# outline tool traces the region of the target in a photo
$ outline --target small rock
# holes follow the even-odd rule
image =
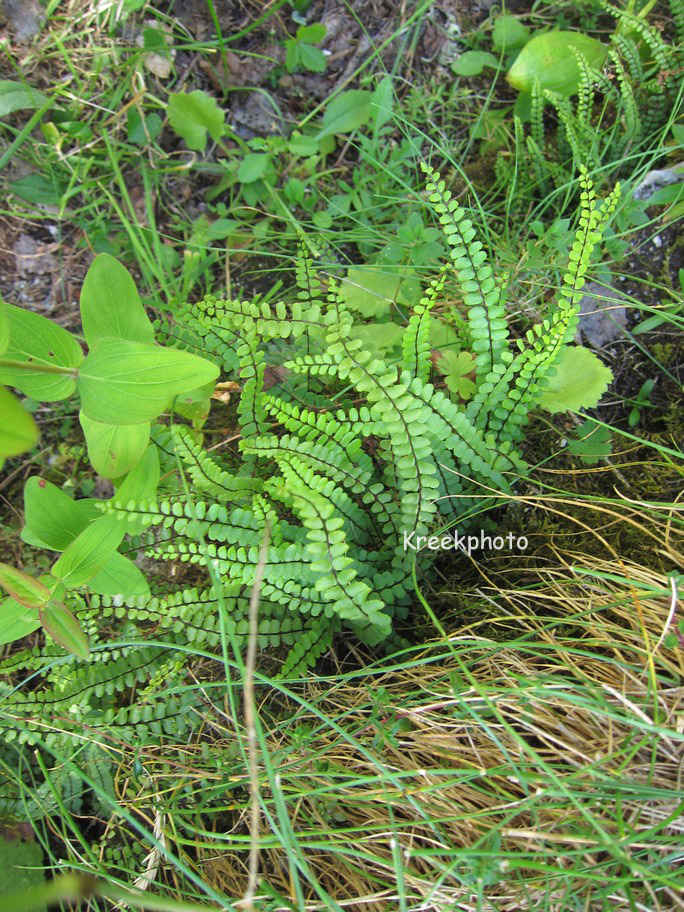
[[[158,78],[164,80],[168,79],[171,73],[172,65],[171,60],[167,57],[154,52],[149,52],[145,54],[143,59],[146,69]]]
[[[611,286],[602,285],[596,282],[588,282],[584,287],[584,294],[580,302],[579,325],[576,340],[598,349],[623,336],[626,325],[628,298],[621,292]]]
[[[40,30],[45,17],[45,12],[37,0],[4,0],[4,13],[15,34],[17,42],[25,42],[34,37]]]
[[[34,273],[44,274],[54,270],[57,265],[55,258],[49,250],[27,234],[20,234],[14,243],[12,248],[15,258],[17,274],[21,276]]]
[[[656,191],[673,184],[684,181],[684,162],[680,162],[667,169],[657,170],[650,171],[633,191],[633,198],[637,200],[646,200],[652,196]]]
[[[234,100],[232,110],[232,127],[237,134],[244,138],[252,138],[256,136],[265,136],[284,133],[284,126],[278,106],[267,91],[263,90],[259,92],[247,92],[245,96]]]

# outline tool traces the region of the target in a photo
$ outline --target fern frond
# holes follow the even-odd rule
[[[315,664],[316,660],[330,648],[333,635],[340,626],[326,620],[321,619],[305,634],[295,644],[291,649],[277,676],[279,680],[301,677],[307,669]]]
[[[472,349],[476,356],[477,378],[485,378],[494,364],[499,363],[502,352],[507,350],[508,329],[504,309],[500,304],[500,291],[495,281],[482,243],[475,239],[476,232],[462,207],[452,197],[440,175],[423,161],[420,168],[428,175],[427,189],[429,201],[436,213],[446,239],[451,248],[451,258],[454,264],[457,278],[464,294],[464,302],[467,309]]]
[[[187,428],[181,425],[174,425],[172,430],[176,451],[181,458],[195,488],[223,501],[237,501],[249,497],[253,493],[261,490],[263,483],[260,479],[237,475],[220,466],[191,435]]]
[[[414,307],[402,340],[402,350],[403,354],[402,369],[414,376],[426,381],[429,377],[431,367],[430,326],[430,312],[437,300],[443,289],[445,280],[445,269],[443,268],[438,278],[431,281],[428,291]]]
[[[262,401],[263,397],[263,384],[265,367],[264,356],[258,345],[258,337],[255,329],[251,328],[243,334],[237,352],[240,362],[240,370],[239,375],[243,385],[238,406],[238,416],[242,432],[243,438],[247,438],[253,435],[264,433],[269,427],[265,408]]]
[[[538,79],[534,79],[531,92],[530,115],[530,136],[536,146],[542,148],[544,144],[544,118],[545,97],[540,88]]]
[[[307,532],[306,554],[311,563],[311,570],[317,575],[315,585],[325,600],[330,602],[336,615],[342,620],[352,624],[357,633],[368,643],[377,643],[387,635],[391,628],[390,618],[382,601],[373,597],[372,589],[365,580],[359,578],[352,559],[348,556],[349,546],[343,528],[344,520],[335,514],[334,504],[317,493],[300,485],[296,476],[284,461],[282,465],[284,480],[283,493],[289,500]]]

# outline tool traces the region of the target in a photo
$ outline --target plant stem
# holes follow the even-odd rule
[[[64,374],[76,377],[78,373],[77,369],[56,365],[38,363],[34,362],[13,360],[0,359],[0,368],[7,367],[5,368],[24,370],[45,373]]]

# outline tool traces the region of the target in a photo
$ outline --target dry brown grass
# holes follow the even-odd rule
[[[682,840],[683,651],[663,648],[662,635],[679,614],[668,579],[636,564],[625,568],[627,582],[575,577],[560,565],[544,585],[527,592],[498,585],[491,595],[512,611],[484,619],[487,637],[470,628],[430,644],[392,668],[372,669],[334,679],[311,679],[306,686],[294,718],[271,722],[265,740],[277,780],[262,770],[261,800],[282,829],[285,807],[288,827],[309,873],[303,874],[267,831],[262,847],[262,874],[273,888],[296,903],[296,877],[309,909],[324,909],[309,883],[314,879],[342,908],[360,912],[405,908],[502,910],[629,909],[665,910],[684,907],[680,895],[665,882],[656,893],[642,873]],[[208,882],[229,897],[245,892],[249,804],[238,800],[214,847],[198,851],[197,865]],[[616,575],[615,563],[583,557],[583,566],[591,573]],[[310,733],[298,744],[292,729],[309,725]],[[247,774],[237,773],[232,789],[247,788]],[[232,834],[244,840],[231,847]]]

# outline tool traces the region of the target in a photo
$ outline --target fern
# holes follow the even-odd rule
[[[204,724],[209,710],[188,685],[185,657],[195,649],[221,660],[225,641],[241,651],[250,637],[250,599],[266,527],[271,535],[260,570],[262,578],[255,635],[258,648],[281,653],[281,676],[300,675],[328,649],[338,631],[349,630],[366,644],[396,643],[395,621],[406,617],[414,602],[414,573],[428,574],[436,555],[430,548],[411,545],[453,526],[464,532],[514,489],[515,479],[529,471],[521,451],[522,429],[576,328],[578,303],[592,250],[617,202],[617,189],[597,208],[592,184],[582,171],[580,221],[563,284],[541,322],[511,345],[505,313],[506,275],[497,282],[475,229],[438,174],[426,165],[428,203],[451,248],[452,271],[444,267],[407,317],[399,364],[373,357],[353,335],[353,321],[333,278],[324,289],[306,256],[295,267],[297,290],[291,304],[216,300],[212,295],[158,328],[179,346],[203,349],[241,384],[233,421],[240,423],[234,449],[207,447],[202,432],[176,420],[154,427],[150,436],[162,470],[159,485],[144,484],[136,498],[128,478],[110,500],[97,503],[102,513],[127,521],[126,555],[153,561],[149,595],[100,595],[83,587],[67,592],[66,603],[90,639],[92,660],[86,663],[52,643],[16,653],[0,663],[0,672],[17,686],[1,685],[0,730],[10,750],[58,750],[66,744],[78,745],[84,765],[105,799],[113,787],[106,750],[85,748],[79,740],[85,724],[106,728],[113,742],[176,737]],[[437,387],[429,331],[451,273],[461,290],[469,321],[461,342],[476,353],[476,393],[466,407]],[[67,806],[77,810],[84,797],[67,769],[54,774]],[[48,787],[39,792],[35,815],[56,811]],[[281,369],[281,381],[265,391],[266,367]],[[112,631],[122,632],[122,646],[112,645]],[[4,810],[19,811],[10,800]]]
[[[427,164],[421,162],[422,169],[428,176],[427,190],[430,200],[451,250],[457,278],[464,295],[464,303],[468,311],[469,324],[472,350],[476,354],[477,372],[479,380],[487,375],[507,347],[508,329],[504,309],[500,303],[501,291],[495,282],[482,243],[475,239],[476,232],[464,209],[451,196],[444,183]]]
[[[652,135],[675,117],[681,106],[682,41],[681,32],[683,25],[682,0],[671,0],[671,10],[678,36],[678,45],[669,45],[658,31],[638,16],[612,6],[603,0],[602,7],[615,19],[616,25],[603,71],[593,70],[583,55],[572,47],[581,74],[576,96],[568,98],[532,85],[529,121],[523,143],[516,138],[516,156],[521,152],[518,168],[527,174],[527,182],[519,180],[513,167],[497,170],[497,177],[507,184],[512,201],[522,208],[530,202],[524,198],[525,187],[532,187],[536,196],[546,196],[551,186],[566,186],[580,165],[585,165],[598,178],[611,181],[632,171],[635,154],[652,147]],[[552,120],[556,122],[555,130],[549,127]]]

